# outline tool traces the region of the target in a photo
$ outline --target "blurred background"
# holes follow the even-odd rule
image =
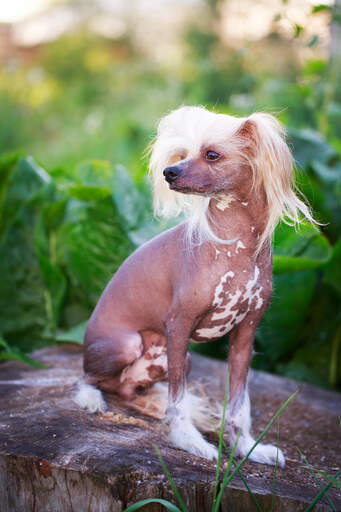
[[[27,354],[35,348],[62,341],[81,342],[86,322],[104,287],[125,256],[168,225],[152,218],[145,149],[154,136],[158,118],[182,104],[202,104],[218,112],[244,116],[258,109],[277,114],[287,128],[297,165],[297,183],[312,206],[316,219],[322,223],[320,232],[306,225],[297,232],[284,224],[277,228],[274,240],[274,297],[257,333],[253,367],[328,387],[341,389],[341,3],[306,0],[11,0],[0,5],[0,360],[17,359],[36,364]],[[214,357],[226,358],[228,339],[191,348]]]

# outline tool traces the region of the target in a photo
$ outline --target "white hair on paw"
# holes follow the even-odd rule
[[[167,417],[169,421],[169,440],[173,445],[194,455],[202,457],[211,460],[216,459],[218,455],[216,447],[207,442],[193,424],[191,420],[192,414],[192,406],[191,395],[185,393],[183,398],[180,403],[175,406]]]
[[[275,465],[278,457],[278,462],[279,466],[284,467],[285,465],[285,459],[283,454],[281,450],[275,446],[270,444],[262,444],[260,443],[254,448],[249,457],[249,460],[264,464]],[[242,456],[245,456],[253,446],[255,444],[255,440],[253,438],[250,434],[241,434],[239,438],[237,446],[236,453]]]
[[[83,383],[85,382],[80,382],[77,386],[76,390],[72,398],[75,403],[80,407],[86,410],[91,413],[99,412],[104,413],[107,409],[107,407],[100,390],[89,384]]]
[[[237,444],[235,454],[244,457],[255,444],[255,440],[250,433],[251,424],[250,403],[249,395],[246,388],[243,395],[242,400],[232,415],[228,415],[227,419],[227,423],[230,434],[230,445],[233,446],[237,437],[238,430],[240,430],[239,438]],[[249,460],[266,464],[275,465],[277,459],[279,465],[284,468],[285,464],[285,459],[281,450],[275,446],[270,444],[263,444],[259,443],[254,449],[249,456]]]

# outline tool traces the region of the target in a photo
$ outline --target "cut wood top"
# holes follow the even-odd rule
[[[40,371],[19,362],[8,362],[0,365],[0,459],[13,460],[33,460],[42,476],[48,477],[55,468],[80,472],[116,489],[120,502],[125,505],[137,499],[160,496],[167,483],[153,446],[158,446],[175,481],[187,496],[193,486],[202,489],[209,495],[214,485],[216,464],[190,455],[169,445],[162,422],[142,415],[109,398],[109,412],[101,415],[91,415],[79,409],[71,400],[72,386],[82,373],[82,355],[80,346],[66,344],[36,351],[32,356],[48,367]],[[291,503],[302,503],[303,509],[320,491],[309,470],[300,467],[304,464],[296,448],[302,451],[312,466],[333,475],[341,464],[341,429],[337,418],[341,413],[341,398],[339,394],[258,371],[251,371],[249,383],[252,410],[254,438],[258,436],[285,400],[298,388],[299,392],[280,417],[279,444],[288,460],[285,468],[278,468],[276,494]],[[218,361],[193,354],[191,373],[189,379],[199,385],[207,395],[223,402],[227,365]],[[273,484],[273,467],[247,462],[242,469],[243,475],[257,496],[270,496]],[[141,495],[138,489],[141,484],[146,493],[145,482],[153,483],[152,488],[159,496]],[[238,476],[230,486],[238,496],[246,489]],[[329,493],[337,509],[341,509],[341,495],[333,488]],[[276,443],[277,429],[274,424],[264,442]],[[211,442],[217,442],[216,434],[208,434]]]

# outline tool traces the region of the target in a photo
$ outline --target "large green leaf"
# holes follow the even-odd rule
[[[112,185],[113,187],[113,197],[119,213],[124,220],[127,231],[134,230],[141,226],[142,220],[145,215],[146,207],[144,198],[135,185],[132,178],[126,169],[122,165],[117,165],[115,169],[115,174]]]
[[[280,274],[292,272],[296,272],[318,268],[325,264],[331,256],[332,250],[328,241],[316,228],[306,224],[302,224],[297,232],[291,226],[281,223],[276,230],[274,238],[274,274]]]
[[[44,231],[42,221],[42,212],[45,204],[48,209],[54,200],[55,189],[48,175],[30,159],[20,159],[10,178],[3,203],[3,211],[6,216],[6,227],[0,247],[0,271],[2,278],[0,284],[0,319],[1,331],[10,343],[17,342],[24,348],[31,348],[40,344],[45,332],[55,329],[58,319],[58,315],[65,288],[65,280],[61,272],[50,259],[49,248],[49,242]],[[50,217],[57,213],[57,208],[51,208]],[[55,221],[50,218],[48,222],[52,225]],[[30,344],[26,347],[26,342]]]
[[[41,186],[51,181],[49,176],[31,157],[19,158],[17,154],[3,156],[0,174],[2,174],[0,194],[0,234],[4,233],[15,217],[18,211],[23,204],[28,201]]]
[[[293,147],[294,158],[300,167],[304,168],[312,161],[327,163],[335,158],[339,158],[339,156],[335,149],[317,132],[308,129],[300,130],[290,129],[289,132],[290,137]]]
[[[257,332],[257,338],[260,344],[261,350],[264,355],[266,360],[271,364],[280,359],[289,355],[295,349],[299,346],[302,335],[302,329],[305,324],[307,314],[311,301],[316,281],[316,272],[310,271],[287,274],[274,276],[274,290],[272,300],[270,306],[265,315]]]
[[[5,220],[3,211],[3,203],[6,196],[7,189],[10,181],[11,176],[13,172],[19,158],[19,153],[7,153],[0,156],[0,162],[0,237],[4,230],[5,224]]]
[[[57,252],[59,264],[63,266],[67,274],[72,288],[76,288],[82,302],[92,308],[96,303],[100,294],[122,261],[129,255],[133,248],[122,227],[120,218],[111,198],[109,197],[96,201],[78,201],[70,198],[66,212],[64,221],[57,235]]]
[[[37,219],[34,236],[35,251],[40,265],[40,270],[44,280],[45,288],[45,295],[46,311],[48,319],[47,330],[55,332],[57,328],[62,304],[66,290],[66,280],[64,275],[60,269],[56,264],[55,259],[56,255],[54,253],[55,235],[54,231],[46,232],[44,222],[43,213]]]
[[[9,340],[22,341],[28,332],[32,338],[30,342],[34,345],[36,340],[44,330],[48,322],[46,305],[45,286],[38,259],[36,255],[33,232],[40,209],[37,203],[28,202],[21,207],[10,227],[4,236],[0,249],[0,318],[1,332]]]
[[[329,284],[341,295],[341,239],[340,237],[333,250],[333,253],[329,263],[325,268],[324,278],[325,282]]]

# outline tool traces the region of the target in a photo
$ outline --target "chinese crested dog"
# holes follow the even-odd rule
[[[273,116],[263,113],[255,113],[245,118],[213,113],[201,107],[180,107],[161,120],[151,154],[150,167],[154,188],[155,213],[168,217],[184,213],[187,220],[156,237],[138,249],[123,263],[104,291],[89,321],[84,340],[84,378],[78,387],[75,402],[92,412],[106,410],[101,390],[114,393],[129,401],[156,382],[168,379],[168,401],[166,421],[171,443],[188,452],[210,459],[217,458],[217,448],[208,443],[192,422],[191,405],[185,382],[189,368],[188,341],[198,343],[216,340],[229,332],[229,391],[226,424],[232,446],[240,429],[236,453],[244,456],[254,444],[250,431],[251,421],[247,379],[255,331],[269,304],[272,290],[272,267],[271,236],[280,218],[296,225],[302,217],[314,222],[308,208],[295,193],[292,156],[286,142],[283,128]],[[251,460],[271,464],[276,462],[277,448],[272,445],[259,444],[250,455]],[[285,460],[282,451],[278,450],[278,462],[284,466]]]

